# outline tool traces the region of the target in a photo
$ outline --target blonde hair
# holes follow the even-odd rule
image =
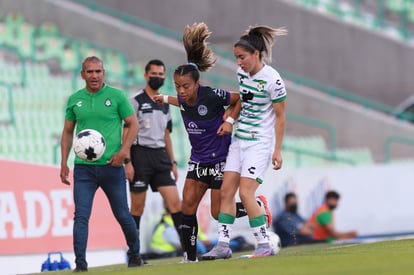
[[[183,34],[183,44],[187,54],[187,60],[190,65],[196,65],[199,71],[207,71],[215,65],[216,59],[212,50],[208,46],[206,40],[210,37],[211,33],[205,23],[201,22],[202,23],[193,23],[190,27],[189,25],[185,26]]]
[[[262,57],[266,61],[271,62],[272,58],[272,47],[276,41],[276,36],[285,35],[287,34],[287,30],[283,27],[279,28],[273,28],[268,26],[262,25],[254,25],[256,26],[251,26],[244,32],[239,41],[234,44],[234,47],[239,46],[243,47],[248,51],[252,53],[256,50],[260,52],[260,58],[262,61]]]

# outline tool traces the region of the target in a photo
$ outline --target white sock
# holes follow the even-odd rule
[[[251,230],[258,244],[269,244],[269,237],[267,233],[267,230],[266,225],[260,225],[262,226],[255,227],[251,227]]]
[[[232,230],[232,224],[219,223],[218,226],[218,232],[219,236],[218,241],[220,242],[224,242],[228,244],[230,243],[230,238]]]

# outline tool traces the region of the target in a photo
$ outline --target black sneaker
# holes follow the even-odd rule
[[[131,257],[128,261],[128,268],[138,267],[143,265],[144,263],[144,262],[141,258],[140,256],[135,256]]]
[[[77,273],[80,272],[87,272],[88,270],[86,266],[82,264],[76,264],[76,268],[72,271]]]

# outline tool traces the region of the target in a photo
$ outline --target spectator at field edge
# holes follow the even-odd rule
[[[285,209],[278,215],[273,224],[273,228],[280,238],[282,247],[301,244],[305,243],[309,243],[313,241],[312,237],[313,229],[312,225],[299,215],[297,211],[298,206],[297,203],[297,198],[295,194],[290,192],[285,195]]]
[[[320,207],[316,210],[309,221],[314,228],[313,239],[319,241],[332,241],[338,239],[351,239],[357,236],[357,231],[339,232],[335,229],[334,219],[334,215],[333,210],[337,207],[340,196],[336,191],[328,191],[325,196],[325,203]]]

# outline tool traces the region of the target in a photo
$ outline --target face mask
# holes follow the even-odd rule
[[[334,205],[328,205],[328,208],[331,210],[333,210],[337,207]]]
[[[150,89],[157,90],[162,86],[164,82],[164,78],[156,77],[150,77],[148,83],[148,85],[152,88]]]
[[[294,213],[294,215],[297,211],[297,204],[292,204],[294,205],[290,205],[287,210],[289,211],[287,212]]]

